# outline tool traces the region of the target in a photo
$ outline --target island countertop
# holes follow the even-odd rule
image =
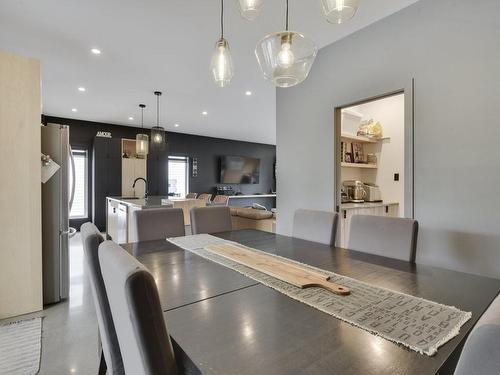
[[[137,207],[142,209],[153,208],[165,208],[172,207],[172,204],[162,203],[162,199],[168,199],[168,196],[150,196],[146,198],[126,197],[107,197],[107,199],[115,201],[130,206]]]

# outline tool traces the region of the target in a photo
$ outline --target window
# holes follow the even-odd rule
[[[168,163],[168,191],[169,195],[181,198],[185,198],[188,192],[189,188],[189,161],[187,157],[183,157],[169,156]]]
[[[86,150],[78,150],[76,149],[72,151],[75,167],[75,190],[73,202],[70,213],[70,219],[88,218],[88,156]],[[70,195],[73,183],[72,179],[73,177],[70,172],[69,191]]]

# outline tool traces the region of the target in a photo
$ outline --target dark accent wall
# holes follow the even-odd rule
[[[261,144],[208,137],[198,136],[172,132],[167,134],[168,148],[169,155],[178,156],[186,156],[190,158],[197,158],[198,170],[197,177],[192,177],[192,165],[190,162],[190,191],[199,193],[204,192],[215,193],[216,185],[219,185],[220,161],[220,156],[225,155],[233,155],[251,157],[260,159],[260,173],[259,184],[228,184],[234,187],[235,191],[245,194],[264,193],[268,193],[275,190],[274,174],[273,171],[276,154],[276,147],[272,145]]]
[[[198,193],[206,192],[214,193],[219,180],[219,169],[220,155],[237,155],[257,158],[261,159],[259,184],[251,185],[232,185],[235,191],[246,194],[261,193],[267,193],[271,190],[275,190],[274,167],[276,152],[276,146],[270,145],[200,136],[171,132],[167,132],[167,146],[165,151],[160,154],[152,152],[148,156],[148,187],[150,195],[167,195],[168,191],[167,177],[168,173],[168,156],[186,156],[190,158],[197,158],[198,170],[197,177],[192,177],[192,166],[190,162],[190,191]],[[111,132],[113,138],[122,138],[135,139],[136,134],[140,132],[140,128],[85,121],[48,116],[43,116],[43,123],[56,123],[70,126],[70,143],[73,148],[83,148],[89,151],[89,166],[95,165],[92,154],[94,139],[98,131]],[[92,192],[92,181],[89,177],[89,192]],[[94,204],[90,195],[89,208]],[[149,134],[148,128],[145,133]],[[89,176],[93,175],[90,170]],[[79,227],[78,223],[73,223]]]

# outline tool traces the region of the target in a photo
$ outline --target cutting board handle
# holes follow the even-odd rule
[[[324,289],[325,289],[339,295],[349,295],[350,293],[350,289],[344,286],[334,283],[327,281],[323,281],[321,282],[317,282],[305,285],[304,287],[318,287]]]

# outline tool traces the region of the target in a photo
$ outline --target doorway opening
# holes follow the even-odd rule
[[[350,233],[350,219],[355,214],[401,217],[413,217],[413,126],[412,95],[406,90],[335,108],[335,123],[340,125],[335,128],[337,150],[336,155],[336,204],[340,217],[340,221],[337,246],[346,247]]]

